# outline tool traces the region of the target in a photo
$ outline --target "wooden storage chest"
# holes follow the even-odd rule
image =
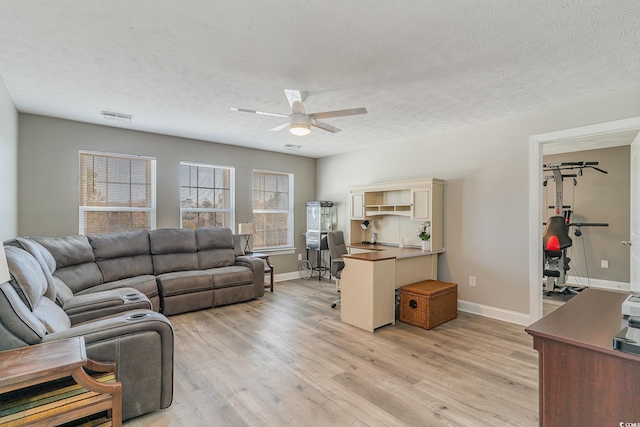
[[[427,280],[400,287],[400,308],[399,321],[427,329],[433,328],[457,317],[457,284],[432,280]]]

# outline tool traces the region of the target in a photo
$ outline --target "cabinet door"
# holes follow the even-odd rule
[[[351,193],[351,220],[360,220],[364,219],[365,214],[364,205],[364,192],[360,192],[356,193]]]
[[[411,189],[412,208],[411,213],[411,219],[414,220],[431,221],[431,187],[426,187],[424,188]]]

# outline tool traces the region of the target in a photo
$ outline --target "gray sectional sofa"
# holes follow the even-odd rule
[[[109,290],[132,288],[143,294],[150,300],[154,310],[169,315],[245,301],[262,296],[264,292],[264,263],[259,259],[252,259],[244,256],[239,241],[228,228],[200,228],[195,230],[185,229],[157,229],[150,232],[146,230],[99,235],[28,238],[43,246],[56,260],[56,269],[52,274],[60,280],[58,298],[64,306],[68,298]]]
[[[5,243],[6,254],[12,276],[12,281],[0,284],[0,351],[76,336],[84,336],[88,357],[99,361],[116,362],[118,379],[123,383],[123,418],[126,419],[169,406],[172,400],[173,386],[173,332],[170,321],[164,316],[250,300],[264,295],[264,266],[262,260],[243,256],[239,237],[226,228],[201,228],[194,231],[187,229],[164,229],[83,236],[20,238]]]

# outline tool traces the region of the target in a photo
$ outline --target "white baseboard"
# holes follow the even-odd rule
[[[461,300],[458,300],[458,310],[469,313],[524,326],[528,326],[531,322],[528,314],[516,312]],[[288,273],[275,274],[274,281],[277,282],[301,278],[298,272],[288,272]],[[313,277],[308,280],[317,280],[317,277]],[[267,280],[268,276],[264,279]]]
[[[294,272],[280,273],[276,273],[274,276],[274,282],[278,282],[296,279],[300,279],[300,274],[296,271]],[[265,278],[265,281],[268,277],[268,273]]]
[[[530,322],[530,317],[528,314],[511,311],[462,300],[458,300],[458,310],[469,313],[499,320],[524,326],[529,326]]]
[[[570,285],[580,287],[584,286],[589,287],[605,289],[619,290],[630,291],[630,283],[605,280],[597,279],[589,279],[581,277],[568,276],[566,285]]]

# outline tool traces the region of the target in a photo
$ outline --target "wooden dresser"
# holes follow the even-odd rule
[[[621,313],[621,305],[629,293],[587,289],[564,305],[525,329],[534,339],[533,347],[539,352],[539,406],[540,426],[615,426],[640,423],[640,357],[613,349],[613,337],[627,324]]]

